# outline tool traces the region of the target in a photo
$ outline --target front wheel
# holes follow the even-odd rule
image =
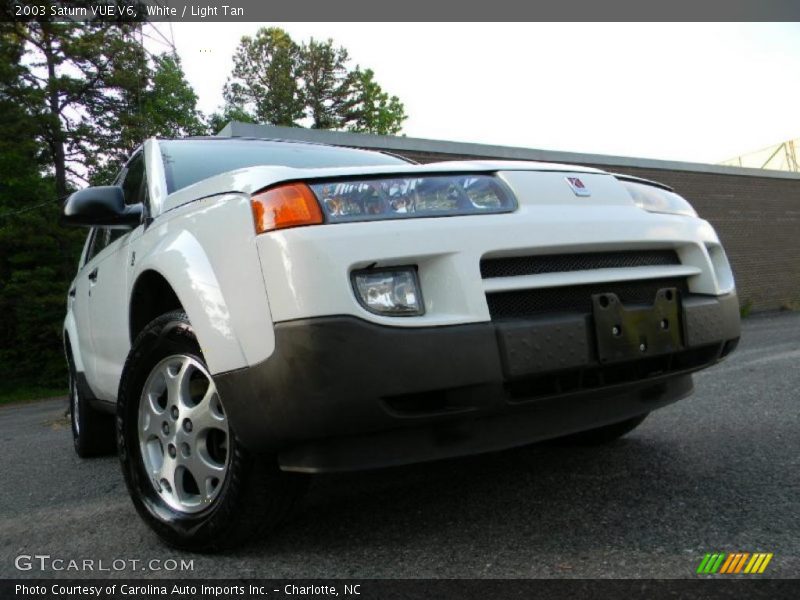
[[[301,478],[281,472],[273,459],[265,463],[256,460],[239,441],[224,409],[224,403],[207,368],[189,320],[181,310],[155,318],[135,341],[124,370],[118,402],[117,428],[120,460],[127,487],[137,511],[149,526],[168,544],[188,550],[209,551],[233,547],[257,535],[283,518],[301,489]]]

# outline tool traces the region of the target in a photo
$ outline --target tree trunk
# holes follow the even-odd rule
[[[66,163],[64,145],[64,138],[60,118],[58,88],[55,61],[55,51],[53,47],[53,38],[46,23],[42,23],[43,45],[43,51],[46,60],[48,76],[47,91],[47,97],[50,116],[50,135],[48,140],[54,162],[56,189],[58,199],[66,196],[68,192],[66,172]]]

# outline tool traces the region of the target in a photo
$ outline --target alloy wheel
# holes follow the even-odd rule
[[[186,513],[199,512],[211,505],[221,489],[227,473],[229,461],[228,450],[229,431],[227,419],[213,380],[204,365],[194,358],[186,355],[173,355],[162,360],[151,371],[140,398],[138,420],[138,439],[143,464],[154,490],[171,509]]]

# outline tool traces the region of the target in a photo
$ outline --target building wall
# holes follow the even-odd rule
[[[712,223],[724,244],[733,268],[741,302],[755,310],[773,310],[789,307],[800,308],[800,174],[747,168],[565,152],[419,139],[292,128],[231,122],[218,134],[223,136],[289,139],[388,151],[422,162],[445,160],[477,159],[530,160],[580,164],[659,181],[669,185],[691,202],[701,216]]]

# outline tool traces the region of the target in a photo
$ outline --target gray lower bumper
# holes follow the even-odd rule
[[[512,446],[563,435],[636,416],[688,395],[692,391],[689,373],[714,364],[733,350],[740,334],[738,302],[735,293],[722,297],[684,296],[681,309],[682,345],[672,352],[609,364],[599,361],[592,315],[545,316],[522,321],[472,324],[432,328],[398,328],[375,325],[353,317],[328,317],[281,323],[276,326],[276,351],[267,361],[253,367],[214,377],[233,427],[244,444],[256,451],[277,452],[283,468],[307,471],[351,469],[417,461]]]

